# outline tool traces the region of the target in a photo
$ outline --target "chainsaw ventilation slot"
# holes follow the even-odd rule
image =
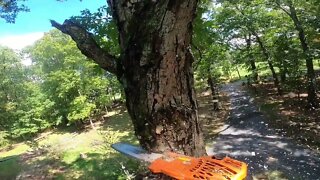
[[[219,177],[225,178],[227,180],[232,180],[230,179],[238,173],[236,171],[241,169],[241,163],[239,163],[231,161],[224,161],[213,158],[202,158],[197,161],[195,166],[189,170],[193,175],[191,176],[197,179],[204,179],[208,180],[213,179]]]
[[[208,156],[197,158],[186,156],[179,156],[182,158],[178,158],[172,161],[166,161],[161,159],[157,160],[149,167],[153,172],[157,173],[162,172],[176,179],[187,179],[210,180],[214,180],[219,179],[230,180],[236,177],[242,179],[246,178],[247,168],[247,164],[234,160],[230,158],[226,157],[222,159],[213,158]],[[173,153],[172,157],[180,157]]]

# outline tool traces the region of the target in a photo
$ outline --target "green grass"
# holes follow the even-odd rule
[[[10,150],[5,152],[0,152],[0,158],[12,156],[19,155],[23,153],[24,153],[31,148],[30,146],[24,143],[21,143],[14,145],[13,149]]]
[[[21,170],[21,167],[19,163],[18,162],[18,156],[11,156],[1,159],[0,160],[0,179],[15,179],[17,177]],[[9,160],[4,160],[7,159]]]
[[[255,175],[253,176],[253,180],[269,179],[276,180],[286,180],[290,179],[286,177],[283,172],[281,172],[276,170],[274,171],[267,171],[260,174]]]
[[[125,179],[127,175],[125,174],[132,174],[136,171],[139,166],[139,163],[120,154],[116,153],[108,154],[108,155],[100,153],[95,153],[91,152],[93,153],[88,153],[86,158],[84,159],[79,158],[75,161],[69,165],[68,171],[61,176],[60,175],[60,179],[69,179],[73,178],[82,179]]]
[[[60,175],[59,176],[60,179],[68,179],[72,178],[85,179],[125,179],[129,174],[133,174],[139,166],[138,162],[127,158],[123,155],[113,150],[110,146],[112,144],[120,141],[124,141],[136,144],[137,140],[134,136],[129,116],[126,112],[118,111],[111,117],[107,121],[100,130],[95,131],[93,130],[83,133],[76,137],[80,140],[81,138],[81,143],[77,144],[76,148],[70,147],[64,147],[68,149],[64,151],[60,154],[62,164],[68,167],[67,171]],[[81,158],[79,154],[85,155],[85,158]],[[93,146],[92,144],[98,144]]]
[[[136,172],[140,167],[138,162],[126,157],[112,149],[110,145],[117,142],[128,142],[136,145],[138,142],[134,135],[132,124],[128,114],[124,109],[117,109],[109,113],[106,121],[102,124],[96,126],[96,131],[89,126],[84,131],[77,131],[73,128],[68,128],[57,130],[53,132],[37,142],[36,141],[16,144],[12,150],[4,152],[0,152],[0,157],[6,158],[15,155],[13,159],[0,163],[0,179],[14,179],[20,173],[35,175],[38,174],[44,174],[56,179],[125,179]],[[36,156],[28,159],[22,163],[18,158],[32,148]],[[38,154],[35,152],[43,152]]]

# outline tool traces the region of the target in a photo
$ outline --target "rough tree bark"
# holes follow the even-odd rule
[[[86,32],[79,26],[67,19],[62,25],[52,21],[52,25],[72,37],[84,55],[92,59],[104,69],[116,74],[125,91],[127,108],[133,122],[135,133],[143,147],[150,151],[157,152],[161,152],[167,150],[174,150],[189,155],[193,155],[197,156],[205,154],[204,146],[200,122],[198,121],[196,100],[193,82],[193,73],[192,66],[193,58],[190,48],[192,29],[192,22],[194,18],[197,4],[197,0],[168,0],[156,1],[152,0],[148,1],[134,0],[130,1],[126,0],[108,0],[108,4],[111,9],[118,28],[121,53],[119,58],[113,57],[109,53],[102,50],[93,39],[90,33]]]

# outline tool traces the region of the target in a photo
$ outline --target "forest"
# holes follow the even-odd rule
[[[142,176],[152,176],[143,164],[119,154],[110,148],[111,144],[122,141],[138,145],[151,152],[176,151],[186,155],[199,156],[205,154],[225,154],[247,163],[250,177],[254,179],[317,179],[320,174],[320,31],[320,0],[303,1],[293,0],[231,0],[151,1],[118,1],[108,0],[106,5],[93,12],[87,9],[82,11],[80,16],[74,16],[62,23],[51,20],[53,28],[32,45],[19,51],[0,45],[0,179],[138,179]],[[0,18],[7,23],[14,23],[17,14],[29,9],[15,1],[0,1]]]

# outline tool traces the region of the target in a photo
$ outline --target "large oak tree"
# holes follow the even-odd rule
[[[71,20],[66,20],[62,25],[52,20],[52,25],[72,37],[83,54],[92,59],[102,68],[116,75],[123,86],[126,96],[126,104],[134,125],[135,133],[143,147],[150,151],[159,152],[167,150],[171,150],[178,151],[185,154],[198,156],[204,154],[205,152],[200,123],[197,114],[197,106],[194,88],[192,64],[193,58],[190,47],[192,32],[192,22],[194,18],[197,5],[197,0],[147,0],[108,0],[108,5],[112,10],[112,16],[116,23],[119,33],[119,43],[121,50],[121,55],[117,58],[99,47],[93,38],[92,34]]]

